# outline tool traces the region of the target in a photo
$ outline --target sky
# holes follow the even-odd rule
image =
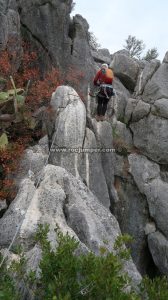
[[[76,4],[72,15],[81,14],[88,22],[90,27],[89,31],[93,32],[101,46],[101,48],[108,48],[111,54],[122,49],[128,36],[129,35],[134,36],[138,39],[143,41],[146,47],[143,53],[144,55],[150,48],[156,47],[158,51],[159,55],[158,59],[163,60],[165,54],[168,50],[168,0],[150,1],[152,0],[142,0],[140,1],[134,0],[73,0]]]

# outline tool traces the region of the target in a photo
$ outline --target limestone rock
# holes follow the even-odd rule
[[[113,70],[115,75],[119,78],[125,87],[129,90],[133,91],[135,87],[138,74],[139,70],[139,66],[135,60],[125,55],[116,53],[113,57],[113,59],[110,65],[110,66]]]
[[[168,73],[168,64],[166,63],[162,63],[153,76],[148,82],[145,87],[143,95],[143,100],[146,102],[150,103],[154,103],[156,99],[157,100],[163,98],[168,98],[168,83],[167,79]]]
[[[125,110],[125,114],[124,121],[126,124],[130,122],[132,117],[133,112],[138,102],[138,100],[136,99],[130,98],[127,100],[127,104]]]
[[[140,120],[141,119],[142,119],[148,115],[150,111],[150,106],[149,104],[144,102],[141,100],[139,100],[137,104],[132,113],[132,122],[136,122]]]
[[[160,61],[156,60],[152,60],[151,62],[147,62],[145,63],[145,67],[143,69],[140,73],[138,77],[137,84],[135,88],[136,96],[139,95],[141,95],[143,93],[145,86],[150,79],[151,79],[153,75],[159,67],[160,65]]]
[[[3,50],[7,49],[7,50],[11,57],[10,61],[14,71],[16,71],[19,67],[22,54],[21,38],[20,25],[20,18],[18,13],[16,4],[15,0],[11,0],[9,4],[7,1],[1,1],[0,6],[1,10],[0,11],[0,51]]]
[[[168,258],[168,242],[167,240],[161,232],[157,231],[148,235],[148,240],[149,248],[151,252],[152,256],[156,266],[157,266],[161,273],[165,275],[168,275],[168,262],[167,264]]]
[[[96,140],[95,136],[93,132],[87,128],[86,131],[84,143],[83,147],[84,151],[86,148],[86,154],[85,152],[80,154],[78,161],[78,170],[81,177],[84,181],[90,190],[96,195],[99,200],[105,207],[109,208],[110,206],[110,201],[108,191],[108,189],[105,176],[103,171],[101,157],[101,153],[96,150],[100,149],[96,141]]]
[[[130,171],[133,176],[136,183],[141,193],[146,195],[149,207],[150,216],[154,219],[158,229],[168,238],[168,223],[167,219],[168,209],[167,195],[168,191],[168,183],[162,181],[160,177],[160,169],[157,164],[150,161],[143,156],[134,154],[129,155]]]
[[[116,94],[114,97],[112,97],[111,101],[113,101],[113,106],[114,110],[117,120],[123,122],[125,113],[125,110],[127,103],[128,98],[130,98],[130,94],[129,92],[120,81],[117,77],[115,77],[113,82],[113,86]]]
[[[153,106],[152,107],[152,111],[151,109],[152,114],[168,119],[168,99],[162,98],[163,99],[156,100]]]
[[[95,61],[95,62],[102,63],[100,64],[105,63],[110,64],[111,60],[110,51],[109,53],[108,49],[98,49],[97,51],[93,51],[93,49],[91,52],[93,57]]]
[[[137,122],[132,123],[131,122],[130,127],[133,133],[133,142],[136,147],[144,154],[146,155],[153,160],[162,164],[167,164],[168,162],[168,150],[167,152],[168,146],[168,121],[167,119],[156,116],[150,114],[146,117],[145,117]]]
[[[55,241],[53,231],[56,225],[57,224],[64,233],[68,232],[72,236],[79,240],[80,244],[93,251],[98,254],[101,246],[104,246],[104,240],[109,241],[106,244],[107,249],[112,250],[115,240],[120,233],[119,225],[114,216],[105,208],[82,182],[74,177],[63,168],[50,165],[46,166],[41,175],[41,181],[39,186],[36,190],[32,188],[32,183],[28,180],[24,181],[18,195],[10,207],[8,211],[0,221],[0,243],[1,247],[8,246],[15,233],[16,227],[14,224],[18,224],[22,221],[18,234],[17,241],[22,243],[27,250],[29,251],[35,247],[33,239],[39,223],[43,224],[48,223],[50,226],[50,230],[49,239],[54,246]],[[134,265],[130,259],[125,268],[136,285],[139,281],[140,283],[141,278]],[[23,210],[24,212],[24,220],[23,217]]]

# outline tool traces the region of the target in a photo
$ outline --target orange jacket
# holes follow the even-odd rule
[[[94,79],[94,85],[99,85],[104,83],[105,84],[112,84],[114,76],[113,71],[110,69],[106,69],[106,71],[104,74],[101,69],[97,72],[97,73]]]

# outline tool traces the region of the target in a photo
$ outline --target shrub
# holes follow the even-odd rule
[[[153,279],[147,278],[149,277],[144,277],[141,284],[141,288],[142,296],[146,294],[149,297],[146,299],[151,300],[167,300],[168,298],[168,278],[165,276],[161,277],[157,277]]]
[[[20,256],[20,262],[13,262],[9,270],[4,267],[1,271],[0,292],[0,299],[7,300],[19,300],[22,296],[17,294],[14,283],[11,279],[11,274],[15,272],[15,281],[22,281],[36,300],[82,300],[80,299],[92,300],[168,300],[168,281],[167,277],[157,277],[152,280],[147,277],[144,278],[139,286],[139,293],[126,288],[130,287],[130,280],[127,274],[123,273],[123,262],[129,259],[130,253],[123,244],[131,241],[130,236],[119,236],[115,243],[114,247],[116,255],[106,250],[107,241],[103,241],[105,246],[100,248],[100,255],[96,255],[92,252],[85,254],[79,254],[79,243],[74,237],[70,237],[68,234],[64,235],[60,232],[59,228],[56,229],[57,242],[57,246],[54,251],[47,238],[49,230],[49,225],[44,226],[40,225],[35,238],[40,245],[42,250],[42,258],[40,264],[40,278],[36,279],[35,272],[26,273],[26,260],[23,253],[23,249],[18,248]]]
[[[9,272],[7,270],[5,265],[4,264],[1,268],[0,273],[1,273],[0,288],[0,299],[3,300],[18,300],[20,299],[18,294],[14,285],[14,283],[10,276],[9,277]],[[0,263],[2,259],[2,258],[1,254],[0,257]]]
[[[24,278],[26,284],[31,289],[33,284],[35,288],[34,292],[36,299],[55,300],[79,300],[77,299],[104,300],[108,299],[115,300],[136,300],[140,299],[133,291],[125,292],[125,289],[129,286],[130,280],[127,275],[122,272],[122,262],[129,257],[129,253],[123,246],[123,240],[128,242],[128,237],[118,239],[116,243],[115,248],[117,254],[115,255],[107,251],[105,247],[100,247],[100,255],[98,256],[91,252],[87,254],[76,255],[76,251],[78,250],[79,242],[67,234],[63,235],[58,228],[56,229],[57,243],[56,251],[51,248],[50,243],[47,239],[48,230],[48,226],[43,227],[41,224],[36,236],[36,240],[40,243],[42,250],[42,258],[40,264],[40,279],[35,279],[35,275],[32,271],[29,276]],[[22,255],[22,262],[17,262],[12,265],[12,269],[17,275],[18,281],[23,280],[25,269],[25,261]]]

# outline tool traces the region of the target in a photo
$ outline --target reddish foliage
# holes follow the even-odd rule
[[[6,50],[2,51],[1,50],[0,57],[0,76],[5,77],[10,75],[11,71],[11,69],[10,56]]]
[[[25,147],[24,148],[23,142],[23,140],[21,144],[18,140],[17,142],[10,147],[4,150],[1,150],[0,153],[0,164],[2,167],[1,173],[3,170],[3,175],[1,180],[0,181],[0,188],[1,186],[0,194],[0,198],[3,199],[9,198],[11,199],[14,195],[15,189],[14,184],[14,180],[10,178],[11,173],[15,172],[19,165],[19,161],[23,152]]]
[[[76,89],[82,100],[83,96],[79,89],[79,88],[84,80],[84,74],[74,67],[70,67],[65,74],[61,74],[57,69],[53,68],[41,78],[41,76],[38,64],[37,53],[32,52],[29,44],[23,43],[23,54],[21,64],[19,70],[14,73],[11,64],[13,55],[7,53],[7,51],[2,51],[0,54],[0,76],[1,76],[8,80],[7,88],[11,88],[11,83],[8,76],[12,75],[17,88],[24,88],[29,80],[31,80],[31,82],[26,100],[26,105],[28,112],[31,115],[33,111],[37,109],[42,105],[48,106],[52,94],[59,85],[64,84],[68,84]],[[12,127],[11,133],[10,142],[12,142],[12,147],[0,152],[0,165],[2,166],[2,170],[0,170],[0,198],[11,198],[14,194],[14,188],[13,181],[11,178],[13,172],[15,172],[18,167],[19,161],[24,150],[32,141],[32,131],[28,132],[28,131],[24,124],[17,126],[16,124]],[[41,130],[37,129],[33,137],[36,140],[41,137]],[[53,113],[50,105],[46,113],[52,118]]]

